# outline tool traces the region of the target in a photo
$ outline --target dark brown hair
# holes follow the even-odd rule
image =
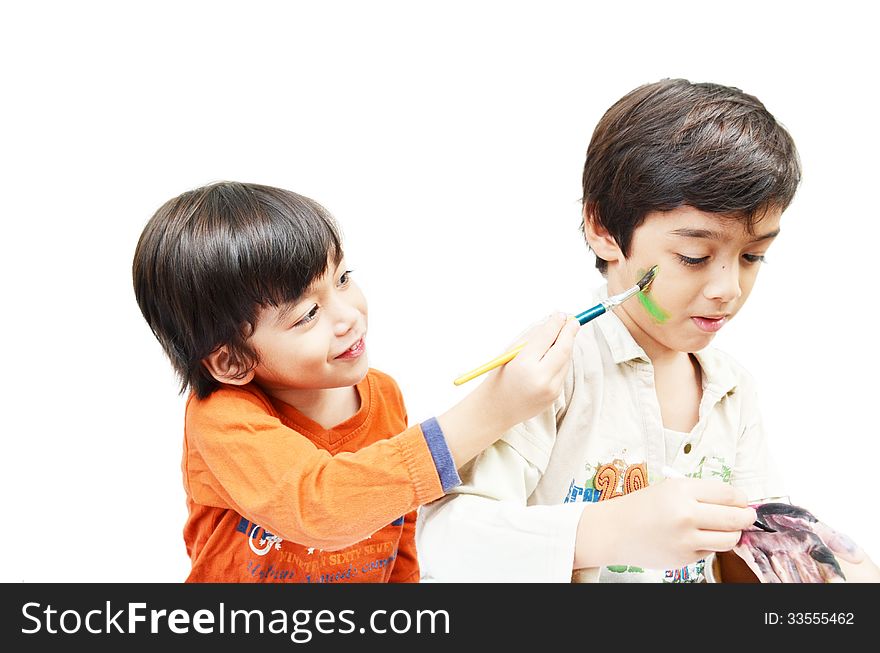
[[[203,359],[224,344],[228,346],[233,359],[249,370],[257,361],[256,352],[247,344],[259,307],[295,301],[326,271],[328,260],[338,264],[343,255],[340,234],[331,214],[315,201],[289,191],[255,184],[220,182],[183,193],[162,205],[148,222],[138,242],[132,265],[134,292],[142,314],[166,352],[181,381],[181,393],[189,387],[200,397],[205,398],[220,385],[201,364]]]
[[[628,257],[634,231],[650,212],[671,210],[684,205],[744,221],[749,232],[768,209],[785,210],[792,200],[802,175],[794,140],[757,99],[737,88],[708,83],[692,83],[683,79],[666,79],[636,88],[614,104],[599,121],[588,148],[583,173],[583,212],[605,228],[614,238],[624,255]],[[597,257],[596,266],[604,275],[608,263]]]

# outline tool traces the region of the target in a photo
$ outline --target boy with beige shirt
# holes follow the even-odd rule
[[[675,79],[638,87],[613,105],[599,122],[588,149],[583,178],[583,233],[608,284],[597,299],[629,288],[654,264],[660,270],[642,303],[630,301],[581,329],[576,339],[572,366],[563,392],[552,408],[516,427],[461,470],[462,483],[451,495],[422,508],[416,533],[424,577],[444,581],[508,581],[699,582],[712,575],[706,561],[716,556],[729,569],[741,568],[732,550],[756,518],[752,504],[785,494],[771,464],[752,380],[729,356],[708,347],[718,330],[736,315],[748,297],[769,246],[780,231],[781,215],[792,200],[800,179],[800,165],[792,138],[757,99],[733,88]],[[855,564],[865,557],[855,548],[835,553]],[[821,565],[807,550],[797,562],[807,565]],[[665,478],[664,468],[669,468],[687,478]]]

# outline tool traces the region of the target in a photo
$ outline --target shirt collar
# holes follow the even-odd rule
[[[650,363],[650,359],[634,339],[625,325],[612,310],[595,320],[596,327],[600,330],[609,347],[612,358],[617,365],[635,360]],[[703,384],[705,389],[712,388],[719,396],[732,393],[737,385],[737,379],[730,365],[725,362],[717,350],[707,348],[694,353],[703,373]],[[595,304],[608,297],[607,284],[603,284],[594,294]]]
[[[616,364],[619,364],[639,359],[645,362],[649,362],[647,355],[634,339],[625,325],[613,311],[610,311],[594,321],[609,346],[612,358]],[[594,304],[608,298],[607,284],[603,284],[594,294]]]
[[[722,354],[710,346],[700,351],[694,352],[703,372],[703,385],[705,391],[713,391],[718,396],[732,394],[737,388],[737,377],[730,363],[722,359]]]

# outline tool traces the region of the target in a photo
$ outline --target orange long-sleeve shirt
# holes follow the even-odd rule
[[[356,387],[362,403],[356,415],[328,430],[285,403],[271,398],[254,385],[221,387],[204,401],[190,396],[186,410],[183,474],[189,512],[183,535],[193,566],[187,582],[416,582],[420,578],[414,540],[416,507],[437,498],[459,480],[444,440],[435,419],[407,429],[407,417],[400,391],[390,376],[372,369]]]

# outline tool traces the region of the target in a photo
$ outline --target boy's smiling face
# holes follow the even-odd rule
[[[629,256],[624,258],[613,242],[590,242],[595,251],[609,262],[607,275],[610,295],[632,287],[652,265],[659,264],[659,273],[649,288],[650,297],[670,316],[666,322],[658,323],[638,301],[627,302],[614,310],[652,360],[676,352],[696,352],[710,344],[715,335],[739,310],[750,295],[765,254],[779,231],[781,212],[770,210],[754,225],[754,233],[749,233],[741,221],[683,206],[671,211],[649,213],[644,222],[634,231]]]
[[[259,362],[254,370],[253,380],[268,393],[288,401],[299,391],[311,392],[315,390],[353,386],[363,379],[369,369],[365,341],[367,326],[367,308],[364,296],[351,277],[344,260],[337,265],[331,261],[324,276],[316,280],[297,302],[278,307],[267,306],[260,310],[250,341],[259,356]]]

